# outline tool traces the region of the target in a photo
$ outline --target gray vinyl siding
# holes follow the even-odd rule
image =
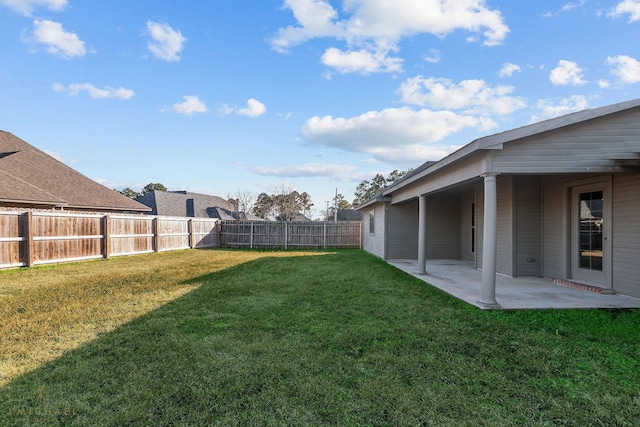
[[[472,247],[472,210],[471,206],[475,203],[475,192],[471,191],[463,194],[460,199],[461,201],[461,222],[460,226],[461,232],[461,238],[460,242],[461,246],[461,251],[460,258],[465,261],[475,262],[475,254]],[[476,222],[476,234],[478,226]],[[477,243],[477,233],[476,235],[476,245]]]
[[[640,297],[640,174],[631,174],[633,175],[614,176],[613,183],[613,213],[612,246],[613,252],[612,257],[613,287],[616,292],[631,296]]]
[[[460,234],[460,201],[459,197],[452,197],[432,196],[427,198],[427,249],[426,254],[428,259],[460,259],[460,243],[461,239]]]
[[[640,132],[640,110],[635,109],[591,121],[570,126],[553,131],[539,134],[509,143],[501,150],[495,150],[492,162],[493,171],[504,173],[548,173],[591,172],[597,168],[603,172],[617,166],[611,159],[627,156],[638,151],[638,136]]]
[[[476,268],[482,268],[483,256],[484,223],[484,185],[479,183],[476,187],[476,214],[477,218],[476,227],[477,238],[476,247]]]
[[[497,239],[496,272],[512,276],[514,275],[513,268],[514,264],[513,259],[513,184],[513,176],[499,176],[497,182]]]
[[[567,253],[568,237],[567,198],[568,200],[567,190],[563,183],[567,178],[550,176],[552,177],[543,177],[543,243],[542,247],[543,251],[543,261],[542,272],[544,277],[562,279],[568,278],[568,266]]]
[[[385,258],[385,204],[377,204],[363,211],[363,249],[381,258]],[[374,232],[370,233],[369,222],[369,213],[372,209],[375,213],[375,219]]]
[[[387,231],[387,252],[386,257],[389,259],[417,259],[418,239],[418,232],[419,208],[417,199],[411,201],[402,203],[395,205],[387,205],[386,211]]]
[[[515,181],[515,189],[514,194],[516,195],[515,212],[515,276],[541,276],[542,246],[541,238],[542,228],[542,205],[541,178],[536,176],[516,176]]]

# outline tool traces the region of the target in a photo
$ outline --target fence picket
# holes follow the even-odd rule
[[[267,248],[271,249],[308,248],[362,248],[362,229],[360,221],[337,222],[281,222],[259,221],[220,221],[220,246],[231,248]]]

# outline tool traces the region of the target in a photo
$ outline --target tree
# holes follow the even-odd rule
[[[263,192],[259,194],[256,200],[255,204],[253,208],[253,213],[257,216],[265,219],[271,216],[275,217],[274,206],[274,202],[272,196],[268,195],[269,194]]]
[[[255,193],[250,191],[237,189],[235,194],[227,193],[227,197],[228,201],[233,205],[236,213],[243,213],[252,212],[256,199]]]
[[[325,212],[325,220],[329,221],[334,220],[336,214],[336,210],[347,209],[352,209],[352,205],[346,200],[342,194],[338,193],[334,198],[333,205],[328,207],[328,208]]]
[[[167,191],[167,189],[163,184],[159,183],[150,183],[143,187],[141,195],[144,195],[150,192],[155,190],[160,191]]]
[[[282,220],[290,221],[300,214],[307,216],[311,214],[312,203],[309,194],[305,192],[301,193],[288,187],[281,187],[276,189],[275,193],[271,195],[264,193],[259,194],[253,209],[253,213],[261,218],[276,217]]]
[[[379,173],[375,175],[371,182],[364,180],[359,183],[354,193],[356,197],[353,202],[353,206],[356,207],[364,203],[373,197],[386,187],[391,185],[403,177],[413,169],[410,169],[406,171],[401,171],[395,170],[388,174],[386,178],[383,175]]]
[[[117,191],[121,194],[122,194],[134,200],[138,198],[141,194],[135,191],[128,187],[120,191],[116,190]]]

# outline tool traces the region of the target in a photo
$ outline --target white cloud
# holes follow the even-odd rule
[[[196,96],[191,95],[183,96],[184,102],[180,103],[176,103],[172,105],[172,110],[177,113],[181,114],[190,115],[196,113],[204,113],[208,111],[207,105]]]
[[[241,109],[235,112],[240,115],[244,115],[252,118],[260,116],[266,112],[266,106],[260,102],[252,98],[247,101],[247,108]]]
[[[558,102],[548,99],[539,100],[537,104],[537,108],[540,112],[532,116],[531,123],[553,118],[557,117],[588,108],[588,102],[585,96],[579,95],[575,95],[568,98],[564,98]]]
[[[606,64],[612,67],[612,73],[623,83],[636,83],[640,82],[640,61],[625,55],[620,55],[613,57],[607,57]]]
[[[33,21],[34,29],[30,37],[25,38],[26,42],[42,44],[46,46],[46,51],[52,55],[68,59],[77,56],[83,56],[87,53],[84,44],[75,33],[65,31],[60,23],[48,20],[37,20]]]
[[[327,66],[335,69],[341,73],[359,72],[365,74],[381,72],[393,72],[401,70],[402,59],[398,58],[388,57],[388,52],[381,52],[383,51],[374,52],[364,49],[353,51],[343,52],[336,48],[328,48],[322,56],[322,63]]]
[[[30,16],[35,9],[41,7],[54,11],[59,11],[64,9],[67,6],[68,0],[0,0],[0,5],[5,6],[25,16]]]
[[[92,84],[88,83],[73,83],[66,86],[56,82],[52,87],[55,91],[65,92],[71,96],[77,96],[81,91],[86,91],[92,99],[122,99],[124,100],[129,99],[134,96],[134,90],[126,89],[122,87],[118,88],[114,88],[107,86],[101,89],[96,87]]]
[[[289,178],[300,177],[334,177],[347,175],[357,170],[357,167],[353,165],[334,164],[310,163],[308,164],[278,167],[272,167],[258,166],[251,168],[252,171],[260,175],[267,176],[273,176]]]
[[[583,78],[583,71],[575,62],[564,60],[560,60],[557,67],[550,72],[550,81],[555,85],[571,85],[575,86],[585,84],[586,82]]]
[[[285,0],[282,8],[291,10],[298,24],[279,29],[277,34],[271,41],[273,49],[280,52],[287,52],[293,47],[314,38],[327,37],[345,42],[347,48],[342,50],[333,48],[326,52],[323,60],[327,65],[335,66],[342,72],[361,72],[374,69],[378,72],[394,72],[398,70],[401,63],[399,58],[388,57],[389,52],[396,52],[401,39],[418,34],[426,33],[442,37],[456,30],[463,30],[480,34],[484,37],[484,44],[490,46],[500,44],[505,38],[509,31],[500,12],[487,7],[484,0],[397,0],[392,2],[375,0],[343,0],[342,11],[346,17],[341,20],[339,14],[327,0]]]
[[[516,64],[510,63],[505,63],[501,69],[499,73],[499,76],[504,78],[505,77],[511,77],[515,72],[519,72],[521,71],[521,67]]]
[[[424,58],[425,61],[431,63],[435,64],[440,62],[440,51],[436,49],[430,49],[429,51],[429,55],[425,55]]]
[[[568,11],[573,9],[576,8],[584,6],[586,2],[586,0],[581,0],[577,3],[568,3],[562,6],[561,10],[564,12],[564,11]]]
[[[414,163],[418,160],[438,159],[451,152],[455,147],[443,147],[435,144],[450,135],[468,129],[477,129],[486,130],[496,126],[492,120],[462,115],[447,111],[431,111],[426,109],[415,111],[407,107],[397,109],[393,108],[377,111],[371,111],[353,118],[334,118],[330,116],[320,117],[316,116],[309,119],[304,126],[302,132],[304,138],[309,144],[336,147],[346,151],[371,154],[376,160],[389,161],[406,161]]]
[[[466,114],[499,115],[507,115],[526,106],[522,99],[509,95],[514,91],[513,87],[500,85],[493,87],[483,80],[465,80],[457,84],[448,79],[440,78],[425,78],[418,76],[404,81],[399,90],[403,102],[414,105],[427,106],[438,109],[459,110]]]
[[[157,23],[152,21],[148,21],[147,24],[148,33],[152,40],[148,44],[148,49],[153,53],[156,58],[166,61],[179,61],[181,52],[184,48],[184,45],[188,39],[183,36],[180,31],[176,31],[166,24]]]
[[[567,12],[573,9],[581,7],[585,5],[586,4],[586,0],[580,0],[580,1],[576,3],[572,3],[570,2],[563,5],[558,11],[554,12],[547,12],[542,15],[545,17],[556,17],[560,16],[563,12]]]
[[[263,115],[266,111],[266,106],[258,100],[252,98],[247,101],[247,107],[240,109],[230,107],[226,104],[222,104],[218,111],[222,114],[226,115],[231,114],[244,115],[253,118]]]
[[[629,23],[640,21],[640,0],[624,0],[616,5],[607,15],[615,18],[620,17],[626,14],[629,14]]]

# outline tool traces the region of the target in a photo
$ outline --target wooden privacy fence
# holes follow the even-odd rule
[[[220,246],[230,248],[279,248],[283,249],[296,248],[362,248],[362,221],[336,222],[278,222],[256,221],[220,221]]]
[[[57,211],[36,211],[32,212],[0,211],[0,268],[4,268],[73,261],[191,248],[218,247],[218,220],[205,218],[181,218],[137,215],[108,215],[68,213]]]

